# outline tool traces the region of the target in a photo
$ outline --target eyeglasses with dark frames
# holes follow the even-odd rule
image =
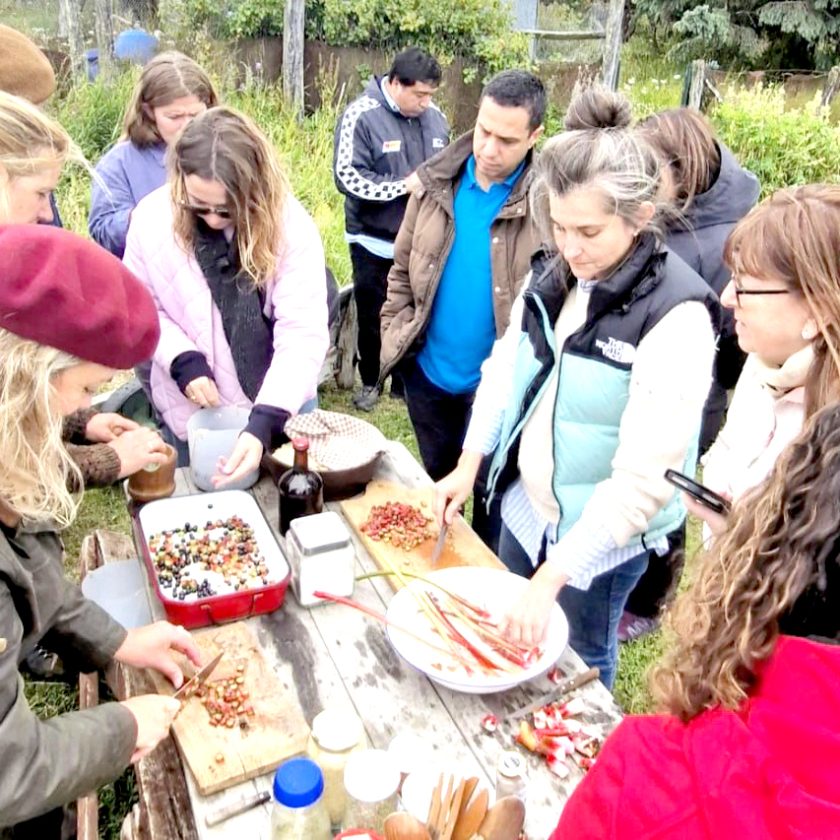
[[[740,286],[733,275],[732,282],[738,306],[742,306],[741,296],[745,295],[756,296],[791,294],[791,289],[746,289]]]
[[[220,206],[216,207],[203,205],[197,205],[186,202],[179,202],[180,207],[198,216],[204,216],[214,214],[224,219],[232,219],[233,213],[231,209],[225,206]]]

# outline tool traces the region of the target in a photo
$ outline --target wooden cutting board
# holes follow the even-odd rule
[[[222,649],[226,654],[209,677],[209,683],[237,675],[236,666],[242,662],[247,667],[242,674],[255,714],[248,719],[248,728],[212,727],[208,713],[197,696],[184,701],[172,727],[174,738],[203,795],[213,793],[272,770],[288,757],[305,751],[309,728],[293,691],[285,690],[280,680],[265,660],[252,633],[243,621],[193,632],[193,636],[201,649],[203,661],[208,661]],[[173,694],[172,685],[157,672],[152,672],[160,693]],[[191,675],[196,669],[191,664],[183,666],[185,674]]]
[[[418,507],[428,516],[433,516],[433,504],[434,488],[430,486],[414,488],[375,479],[369,483],[363,495],[343,500],[341,506],[344,515],[360,538],[378,566],[385,571],[391,567],[404,571],[422,575],[437,569],[455,566],[480,566],[505,569],[504,565],[480,539],[461,516],[457,517],[450,528],[443,551],[437,563],[433,567],[431,559],[438,531],[436,524],[431,526],[434,532],[432,537],[409,552],[384,542],[373,540],[361,531],[361,526],[368,518],[373,507],[388,502],[404,502]],[[402,585],[395,575],[388,578],[394,589],[399,589]]]

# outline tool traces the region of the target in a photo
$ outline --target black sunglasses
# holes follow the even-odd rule
[[[224,219],[231,219],[234,213],[228,208],[224,206],[216,207],[201,205],[196,205],[185,202],[179,202],[180,207],[198,216],[204,216],[214,214]]]

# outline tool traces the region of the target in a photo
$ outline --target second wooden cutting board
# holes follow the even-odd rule
[[[305,751],[309,729],[294,692],[285,691],[283,685],[265,660],[250,629],[242,621],[192,633],[202,652],[203,661],[207,662],[222,649],[226,654],[209,677],[209,683],[237,675],[237,664],[245,664],[244,683],[255,713],[247,719],[247,727],[211,727],[208,713],[197,696],[184,701],[172,727],[173,735],[201,793],[206,795],[271,771],[287,758]],[[157,672],[152,673],[161,693],[172,693],[172,686]]]
[[[442,554],[437,563],[433,567],[431,557],[438,531],[436,524],[431,525],[433,536],[409,552],[384,542],[373,540],[361,530],[361,526],[368,518],[373,507],[388,502],[401,502],[417,506],[429,517],[433,516],[433,487],[412,488],[375,479],[369,483],[364,494],[341,502],[342,511],[380,569],[387,570],[390,566],[402,571],[422,575],[434,570],[454,566],[480,566],[504,569],[504,565],[484,544],[461,516],[457,517],[450,528]],[[396,576],[388,576],[394,590],[402,586]]]

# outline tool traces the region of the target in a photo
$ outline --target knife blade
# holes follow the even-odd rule
[[[178,689],[173,695],[174,698],[180,700],[204,684],[210,675],[219,663],[225,653],[222,651],[215,656],[210,662],[205,665]]]
[[[576,674],[563,680],[552,689],[528,704],[508,714],[502,720],[506,722],[512,722],[515,718],[520,718],[549,704],[557,701],[570,692],[585,685],[599,677],[600,672],[597,667],[592,667],[582,673]]]
[[[439,560],[443,550],[449,528],[449,524],[444,521],[442,525],[436,542],[431,555],[431,565],[435,567]]]

